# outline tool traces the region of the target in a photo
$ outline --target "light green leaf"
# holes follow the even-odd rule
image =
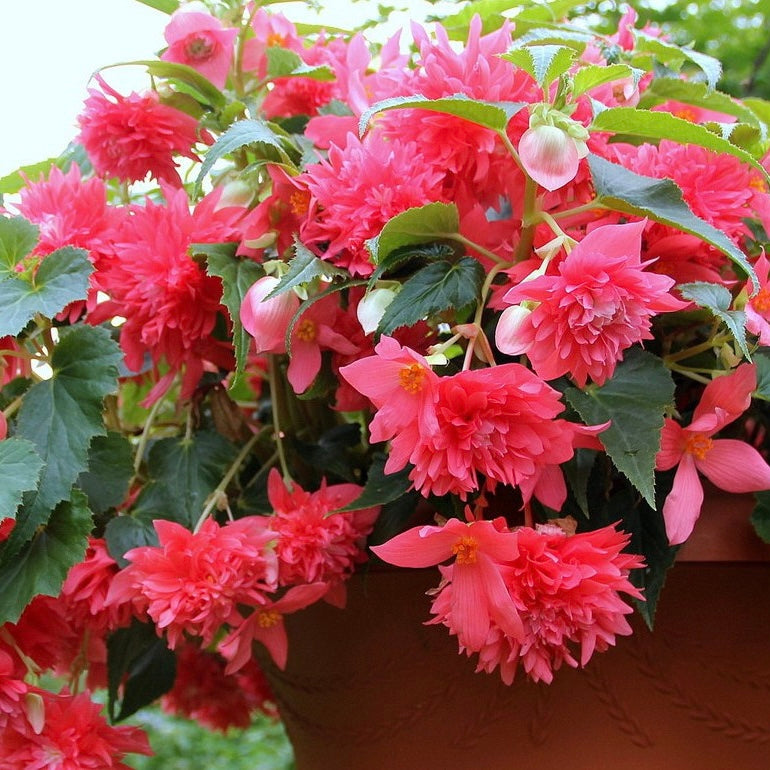
[[[382,262],[393,252],[405,246],[429,243],[453,237],[459,230],[459,214],[455,205],[438,202],[409,209],[389,220],[378,236],[366,243],[375,264]]]
[[[278,134],[267,124],[261,121],[248,119],[236,122],[226,131],[208,151],[205,158],[195,183],[196,191],[200,189],[202,181],[217,161],[229,154],[246,146],[252,146],[258,149],[268,162],[277,162],[291,165],[291,161],[285,147],[286,138]]]
[[[49,158],[37,163],[25,165],[10,173],[0,178],[0,195],[11,195],[17,193],[28,185],[28,180],[35,181],[39,179],[41,175],[47,177],[50,170],[53,166],[57,165],[57,158]]]
[[[709,88],[714,89],[722,74],[722,67],[720,62],[714,58],[689,48],[680,46],[670,43],[659,37],[650,35],[640,30],[635,30],[636,51],[643,53],[651,53],[661,63],[678,71],[687,62],[694,64],[699,69]]]
[[[0,520],[7,517],[15,518],[16,511],[21,502],[23,492],[35,489],[43,464],[42,460],[35,450],[35,446],[27,440],[15,437],[10,437],[0,442]]]
[[[349,277],[349,273],[319,258],[300,242],[294,242],[294,256],[289,263],[289,269],[276,286],[266,297],[266,299],[280,294],[297,287],[303,287],[319,278],[330,279],[336,276],[343,277]]]
[[[564,25],[553,25],[544,27],[534,27],[515,39],[518,45],[526,45],[534,43],[567,46],[579,52],[583,51],[588,43],[594,40],[595,36],[591,33],[573,28],[568,28]]]
[[[233,329],[232,333],[236,359],[236,371],[230,388],[235,388],[244,370],[251,339],[240,322],[240,307],[247,290],[265,273],[260,265],[252,260],[235,256],[234,244],[219,244],[220,249],[208,248],[206,252],[208,274],[220,278],[223,286],[223,294],[222,301],[228,311]]]
[[[359,121],[359,133],[362,137],[369,127],[371,120],[379,113],[396,109],[420,109],[452,115],[497,132],[504,131],[510,119],[526,105],[522,103],[498,103],[475,100],[463,94],[457,94],[439,99],[430,99],[418,94],[411,96],[389,98],[376,103],[363,112]]]
[[[5,561],[0,568],[0,624],[16,622],[31,599],[37,595],[57,596],[69,569],[83,559],[93,524],[84,494],[77,490],[72,490],[71,500],[60,503],[46,525],[35,533],[34,537],[14,559]]]
[[[471,257],[465,257],[453,264],[447,261],[434,262],[421,269],[405,282],[401,290],[387,307],[378,327],[379,334],[391,334],[394,330],[403,326],[411,326],[426,317],[451,308],[460,309],[477,302],[485,275],[482,265]]]
[[[306,77],[321,81],[333,81],[335,76],[332,70],[327,66],[311,66],[304,63],[298,54],[290,50],[275,46],[271,46],[266,49],[268,77],[272,79],[287,77]]]
[[[107,330],[99,327],[79,326],[63,333],[54,351],[51,362],[53,373],[51,378],[37,383],[26,394],[18,415],[16,436],[31,441],[44,464],[37,491],[28,493],[17,516],[17,523],[2,552],[0,563],[8,563],[37,529],[48,520],[52,510],[60,501],[69,499],[72,486],[80,474],[87,469],[89,446],[94,436],[106,434],[102,414],[104,396],[117,390],[117,376],[121,353]]]
[[[730,311],[729,308],[732,302],[732,296],[729,290],[722,285],[703,282],[696,282],[678,285],[683,298],[692,301],[700,307],[708,309],[713,315],[721,320],[726,325],[738,344],[744,356],[750,360],[750,353],[746,342],[745,315],[744,311]]]
[[[644,72],[624,64],[615,64],[610,66],[588,65],[578,70],[575,74],[573,80],[573,96],[577,97],[590,90],[604,84],[624,79],[632,78],[637,85]]]
[[[138,0],[138,2],[167,14],[171,14],[179,8],[179,0]]]
[[[655,509],[655,457],[659,448],[665,412],[673,404],[674,384],[670,374],[659,358],[638,348],[626,351],[625,360],[619,363],[612,378],[600,387],[592,385],[583,390],[569,387],[564,396],[586,424],[600,424],[611,420],[611,425],[598,436],[614,464],[640,492],[651,507]]]
[[[0,278],[4,275],[15,276],[15,266],[36,247],[39,237],[39,228],[23,217],[0,217]]]
[[[589,155],[588,160],[597,196],[597,205],[625,213],[646,217],[699,237],[724,253],[758,286],[758,281],[753,268],[741,250],[721,231],[695,215],[683,199],[681,191],[674,181],[643,176],[595,155]]]
[[[68,304],[77,300],[85,299],[89,283],[89,277],[93,270],[86,251],[70,247],[63,247],[46,256],[37,271],[32,282],[17,278],[8,278],[0,282],[0,305],[3,309],[0,319],[0,336],[18,334],[37,313],[52,318]]]
[[[527,45],[509,50],[500,57],[511,62],[527,72],[534,78],[541,87],[547,88],[549,84],[569,70],[575,58],[575,50],[571,47],[556,45]]]
[[[604,110],[595,116],[590,128],[595,131],[602,131],[653,140],[668,139],[684,144],[695,144],[719,153],[730,154],[742,161],[753,166],[763,174],[765,178],[770,179],[760,162],[753,155],[710,131],[705,127],[663,111],[640,110],[628,107],[617,107]]]

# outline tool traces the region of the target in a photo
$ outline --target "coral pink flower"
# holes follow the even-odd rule
[[[275,719],[277,714],[269,686],[257,664],[252,660],[235,675],[225,673],[226,662],[219,654],[203,650],[189,642],[176,651],[176,675],[173,688],[161,698],[161,705],[164,711],[193,719],[209,729],[225,732],[231,727],[246,728],[251,724],[255,712],[260,712]]]
[[[276,537],[267,527],[267,519],[255,516],[240,519],[220,527],[213,519],[206,520],[198,532],[194,533],[171,521],[156,520],[154,524],[160,543],[158,547],[149,546],[134,548],[126,553],[125,558],[132,563],[114,578],[107,599],[107,604],[132,601],[139,607],[145,609],[156,625],[159,633],[166,631],[169,645],[172,649],[182,642],[184,633],[202,637],[204,644],[209,644],[224,623],[238,624],[241,619],[237,604],[258,605],[268,602],[267,594],[275,589],[277,577],[277,560],[271,546]]]
[[[476,650],[483,645],[493,625],[504,628],[507,635],[518,636],[522,633],[522,624],[517,609],[509,596],[500,572],[500,564],[516,558],[518,554],[517,537],[510,532],[501,530],[496,522],[484,521],[463,522],[451,518],[443,527],[435,526],[416,527],[398,535],[382,545],[371,547],[374,553],[388,563],[403,567],[425,567],[435,565],[454,557],[452,568],[452,592],[448,594],[452,633],[456,633],[462,646]]]
[[[22,681],[18,668],[10,654],[0,648],[0,731],[6,730],[7,721],[19,718],[23,712],[23,697],[29,689],[26,683]]]
[[[320,257],[348,269],[355,275],[370,275],[374,268],[365,244],[367,240],[377,235],[391,218],[409,209],[442,199],[443,173],[422,163],[416,144],[385,140],[376,133],[370,135],[363,142],[351,134],[344,148],[331,146],[327,160],[309,166],[299,179],[305,184],[311,196],[309,213],[300,230],[301,241],[316,250]]]
[[[279,284],[279,279],[272,276],[264,276],[256,281],[245,294],[240,310],[240,319],[244,328],[254,339],[256,353],[286,353],[285,339],[289,324],[299,308],[299,299],[293,291],[288,291],[266,300],[266,298]]]
[[[101,706],[91,701],[88,693],[70,695],[65,693],[57,695],[38,691],[43,700],[43,721],[37,730],[28,722],[14,721],[0,733],[0,756],[4,770],[131,770],[122,760],[127,753],[153,754],[144,731],[134,727],[109,725],[101,714]]]
[[[195,69],[206,77],[215,85],[220,88],[224,87],[231,64],[234,42],[238,32],[233,28],[224,28],[218,19],[206,13],[181,9],[175,12],[164,30],[164,34],[168,47],[162,54],[161,59],[186,65]]]
[[[182,183],[173,156],[178,154],[193,160],[199,160],[192,148],[199,141],[212,142],[209,134],[199,132],[197,121],[192,117],[172,107],[162,104],[155,92],[122,96],[97,76],[102,91],[89,89],[90,96],[85,101],[85,108],[78,118],[80,129],[78,140],[84,147],[94,168],[99,175],[129,182],[144,180],[147,175],[180,187]]]
[[[746,327],[748,331],[758,337],[760,345],[770,346],[770,263],[763,252],[754,265],[759,285],[755,294],[749,297],[744,308],[746,316]],[[748,281],[749,292],[754,290],[753,281]]]
[[[678,466],[674,478],[673,486],[664,503],[663,512],[669,542],[673,545],[683,543],[690,535],[700,512],[703,500],[703,490],[698,474],[699,470],[717,487],[733,493],[746,493],[770,489],[770,467],[755,448],[742,441],[733,439],[711,439],[713,435],[740,416],[750,405],[752,392],[756,387],[756,367],[751,364],[743,364],[730,374],[716,378],[706,385],[700,401],[694,411],[691,423],[685,428],[671,419],[666,419],[661,436],[661,448],[656,459],[656,469],[663,471]]]
[[[323,583],[312,583],[291,587],[278,599],[267,603],[253,612],[219,644],[218,650],[229,662],[225,670],[228,675],[240,670],[250,661],[252,653],[252,642],[256,640],[263,644],[278,667],[284,670],[288,655],[288,640],[284,624],[283,616],[304,608],[320,599],[327,592],[327,585]]]
[[[600,226],[590,232],[557,267],[557,272],[521,282],[504,296],[505,301],[514,304],[527,300],[539,303],[518,327],[518,345],[506,345],[504,352],[514,354],[525,352],[536,372],[547,381],[568,374],[582,387],[590,379],[600,385],[611,377],[625,350],[641,340],[651,339],[651,318],[658,313],[681,309],[687,305],[667,293],[674,285],[673,279],[643,270],[647,265],[640,260],[641,238],[645,226],[643,222]]]
[[[644,565],[640,556],[623,553],[622,549],[628,544],[628,536],[610,527],[569,536],[555,525],[543,525],[533,529],[525,527],[514,531],[519,555],[500,568],[502,577],[523,624],[523,633],[513,636],[496,624],[491,625],[487,637],[479,648],[464,644],[458,633],[461,648],[466,654],[479,653],[477,670],[491,672],[499,667],[501,677],[506,684],[511,684],[518,666],[522,665],[529,679],[551,683],[554,671],[564,663],[574,667],[586,665],[595,651],[604,651],[614,644],[617,635],[628,635],[633,632],[625,617],[633,609],[618,595],[622,592],[641,600],[642,594],[628,580],[629,571]],[[457,566],[451,566],[452,573],[445,572],[445,585],[439,591],[431,610],[436,616],[431,622],[447,625],[453,634],[457,618],[453,606]],[[573,653],[572,646],[580,646],[579,660]]]
[[[337,509],[346,506],[358,497],[364,488],[350,483],[327,486],[324,482],[319,490],[311,493],[305,491],[295,482],[288,489],[276,468],[272,469],[268,478],[268,497],[274,513],[270,520],[270,526],[277,536],[276,551],[279,567],[279,584],[283,586],[319,582],[326,583],[334,595],[325,597],[344,607],[345,594],[342,582],[349,577],[357,564],[367,561],[364,549],[366,536],[370,533],[380,510],[379,506],[346,513],[332,513]]]

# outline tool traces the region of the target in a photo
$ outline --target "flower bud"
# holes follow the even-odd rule
[[[387,288],[375,288],[364,296],[359,303],[356,310],[357,318],[363,329],[365,334],[369,335],[377,329],[386,309],[395,297],[395,292]]]
[[[285,336],[288,326],[299,307],[299,298],[290,290],[269,299],[265,299],[279,283],[279,279],[272,276],[265,276],[254,283],[247,292],[240,309],[240,319],[243,326],[254,339],[256,353],[286,353]]]
[[[553,125],[538,125],[529,129],[522,135],[518,149],[522,165],[531,178],[547,190],[552,191],[559,189],[574,179],[577,174],[580,157],[576,141],[565,131]]]
[[[254,190],[242,180],[236,179],[224,185],[219,199],[215,207],[216,211],[229,207],[246,207],[251,201],[254,195]]]
[[[521,304],[507,307],[500,315],[495,334],[495,342],[498,349],[503,353],[509,355],[517,355],[523,353],[527,346],[518,339],[518,333],[523,323],[532,311]]]

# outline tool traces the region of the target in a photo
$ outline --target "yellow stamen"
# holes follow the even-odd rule
[[[693,455],[696,459],[703,460],[711,449],[713,445],[712,439],[701,433],[696,433],[689,437],[686,442],[685,449],[686,452]]]
[[[259,626],[263,628],[271,628],[280,622],[282,616],[280,612],[272,609],[268,610],[262,610],[258,611],[257,620]]]
[[[413,363],[403,368],[399,371],[399,383],[402,388],[409,393],[415,394],[421,391],[426,374],[424,367],[417,363]]]
[[[311,319],[303,319],[297,324],[296,331],[296,337],[302,341],[307,342],[312,342],[316,337],[317,332],[316,325]]]
[[[456,563],[462,565],[475,564],[477,560],[478,541],[473,537],[469,536],[463,536],[452,546],[452,552],[456,557]]]
[[[755,310],[761,313],[766,312],[770,310],[770,287],[762,287],[759,291],[751,300],[750,303]]]
[[[309,209],[310,201],[311,197],[309,192],[301,190],[297,190],[290,195],[289,200],[289,204],[292,211],[296,216],[300,217],[306,215]]]

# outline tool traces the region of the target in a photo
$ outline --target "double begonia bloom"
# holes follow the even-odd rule
[[[207,13],[182,9],[174,12],[163,33],[169,47],[162,54],[161,59],[186,65],[198,71],[219,88],[224,88],[232,59],[234,42],[238,32],[236,28],[224,28],[219,20]]]
[[[757,260],[754,266],[759,285],[755,293],[749,297],[744,308],[746,316],[746,326],[747,330],[758,337],[760,345],[770,347],[770,263],[764,253]],[[754,290],[753,281],[748,281],[749,290]]]
[[[734,439],[715,439],[711,437],[746,411],[751,402],[751,394],[756,387],[756,367],[752,364],[742,364],[731,374],[719,377],[707,384],[689,425],[684,428],[668,417],[665,421],[661,438],[661,448],[656,459],[656,470],[665,471],[677,466],[672,489],[666,498],[663,509],[666,530],[670,545],[681,544],[689,537],[700,514],[704,493],[698,473],[703,473],[716,487],[732,493],[747,493],[770,489],[770,467],[755,448],[743,441]]]
[[[675,283],[670,277],[646,271],[640,257],[645,220],[626,224],[600,226],[591,231],[558,265],[555,272],[522,282],[507,292],[503,300],[514,305],[526,301],[534,304],[532,311],[518,322],[515,342],[508,334],[498,339],[504,352],[513,355],[526,353],[535,371],[546,381],[568,374],[583,388],[589,379],[600,386],[611,377],[625,350],[644,339],[652,339],[651,320],[655,314],[683,309],[687,304],[668,293]]]
[[[225,622],[235,626],[243,619],[237,605],[257,606],[268,603],[268,596],[277,586],[277,559],[272,546],[276,538],[265,517],[253,516],[239,519],[220,527],[213,519],[207,519],[198,532],[193,533],[177,523],[165,520],[156,520],[154,524],[160,546],[145,546],[132,549],[123,556],[132,563],[114,578],[106,600],[106,605],[131,601],[140,609],[145,610],[155,623],[159,634],[165,631],[170,649],[175,648],[183,639],[185,633],[201,637],[204,644],[210,643]]]

